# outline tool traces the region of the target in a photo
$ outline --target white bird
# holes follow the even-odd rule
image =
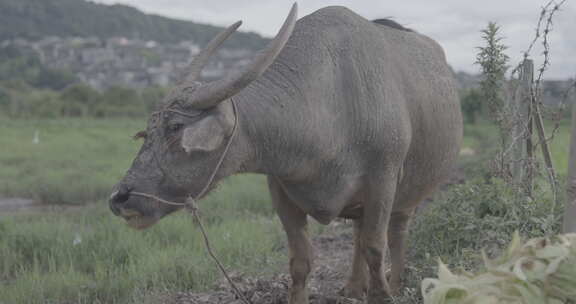
[[[75,246],[81,243],[82,241],[82,239],[79,233],[77,233],[76,232],[75,237],[73,241],[73,246]]]
[[[39,131],[37,130],[36,129],[34,135],[33,140],[33,144],[38,144],[40,142],[39,135]]]

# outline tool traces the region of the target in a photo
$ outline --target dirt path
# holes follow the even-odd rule
[[[352,260],[353,246],[351,223],[341,221],[330,224],[323,233],[313,239],[316,259],[308,286],[310,291],[311,304],[350,304],[361,303],[360,301],[339,297],[337,293],[344,283]],[[238,286],[253,304],[287,304],[287,291],[290,284],[290,277],[286,272],[269,277],[254,278],[239,276],[233,277]],[[166,302],[172,304],[206,304],[210,303],[231,304],[244,304],[238,300],[226,282],[221,282],[213,291],[201,293],[179,293],[170,297]]]
[[[31,199],[21,198],[4,198],[0,197],[0,217],[5,216],[16,214],[38,214],[50,212],[63,212],[79,210],[85,207],[83,205],[49,204],[42,204],[35,201]]]
[[[31,208],[35,208],[37,205],[34,201],[30,199],[18,198],[4,198],[0,197],[0,213],[5,212],[12,212],[29,209]]]

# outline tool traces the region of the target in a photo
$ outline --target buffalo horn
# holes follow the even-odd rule
[[[202,109],[210,108],[231,97],[246,87],[254,80],[260,76],[276,58],[288,40],[293,30],[297,17],[297,4],[295,3],[292,7],[288,16],[275,38],[270,42],[266,48],[257,55],[251,64],[239,71],[231,74],[221,79],[202,84],[194,90],[187,101],[193,108]],[[210,42],[206,50],[201,52],[197,58],[203,56],[192,63],[194,75],[190,75],[186,80],[195,81],[208,58],[215,50],[240,24],[236,23],[218,36]]]
[[[197,55],[194,58],[189,67],[189,73],[184,82],[193,82],[198,80],[200,76],[201,72],[203,68],[207,63],[212,54],[214,53],[225,40],[241,26],[242,21],[238,21],[220,33],[210,41],[208,45]]]

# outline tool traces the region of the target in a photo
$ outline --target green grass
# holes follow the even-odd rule
[[[127,119],[107,120],[92,120],[60,119],[58,120],[0,120],[0,195],[31,198],[39,202],[44,203],[81,204],[107,197],[111,187],[126,171],[141,143],[130,140],[130,136],[144,127],[144,119],[136,121]],[[38,129],[40,142],[34,145],[33,138]]]
[[[206,254],[201,236],[188,215],[182,212],[164,219],[148,230],[136,231],[128,228],[122,219],[112,216],[104,201],[71,211],[0,216],[0,303],[140,303],[143,296],[169,292],[206,289],[222,276]],[[254,175],[246,175],[228,179],[199,205],[213,246],[222,262],[230,269],[248,273],[276,272],[285,262],[283,245],[285,241],[281,226],[273,216],[263,177]],[[81,242],[75,245],[74,240],[79,238]]]
[[[143,231],[136,231],[127,227],[121,219],[112,216],[103,203],[70,213],[3,217],[0,224],[0,303],[138,303],[138,298],[144,295],[168,291],[202,290],[210,286],[221,275],[205,252],[201,236],[189,217],[183,213],[169,217],[150,229]],[[283,235],[280,225],[269,217],[258,215],[243,215],[210,224],[207,228],[213,247],[226,267],[246,273],[277,270],[282,254]],[[74,239],[82,239],[76,245]]]
[[[149,230],[135,231],[126,226],[123,220],[112,215],[103,199],[107,197],[111,187],[124,174],[141,143],[130,140],[131,135],[144,127],[143,120],[78,120],[66,119],[36,121],[6,120],[0,122],[0,196],[15,196],[32,198],[46,204],[77,204],[85,207],[52,212],[29,212],[25,214],[0,214],[0,303],[141,303],[145,300],[155,302],[151,296],[179,291],[201,290],[211,286],[221,275],[207,255],[198,230],[184,212],[168,217]],[[201,212],[213,246],[226,268],[249,273],[273,272],[286,262],[284,255],[284,237],[281,226],[274,217],[264,177],[255,175],[244,175],[228,179],[200,203]],[[35,130],[40,130],[40,144],[32,143]],[[74,239],[82,239],[75,245]]]
[[[462,143],[462,148],[467,148],[475,150],[481,149],[483,144],[487,141],[491,141],[493,138],[498,136],[498,129],[493,125],[485,121],[481,121],[476,124],[468,124],[464,125],[464,135]]]
[[[129,166],[141,143],[130,139],[133,134],[144,127],[144,120],[118,119],[96,120],[60,119],[62,120],[0,120],[0,195],[31,198],[43,203],[82,204],[107,197],[112,186],[124,173]],[[479,155],[489,155],[486,150],[492,149],[498,145],[498,129],[486,120],[474,125],[465,125],[463,146],[474,150]],[[569,121],[563,121],[550,147],[556,169],[560,175],[565,175],[567,169],[570,125]],[[466,166],[470,163],[484,165],[476,158],[464,157],[463,162]],[[36,129],[40,132],[40,144],[33,144],[32,140]],[[241,195],[250,195],[251,191],[246,190]],[[546,130],[551,131],[552,127],[548,125]]]
[[[563,176],[567,174],[569,155],[571,125],[570,121],[565,120],[561,122],[557,132],[554,136],[550,143],[550,148],[553,161],[557,173]],[[548,134],[550,134],[554,126],[550,125],[545,127]]]
[[[472,125],[467,123],[464,127],[464,135],[462,147],[472,149],[477,153],[475,157],[466,156],[461,158],[461,162],[465,167],[474,166],[481,166],[486,167],[486,163],[493,155],[493,154],[499,146],[499,132],[497,127],[491,122],[485,120],[481,120],[476,124]],[[571,123],[567,120],[562,120],[552,140],[548,143],[556,172],[561,176],[565,176],[567,172],[569,153]],[[549,138],[554,127],[552,122],[545,122],[545,130]],[[542,156],[541,147],[537,147],[536,154],[540,159]],[[535,144],[538,140],[535,130],[533,140]],[[469,170],[472,175],[478,174],[477,170]]]

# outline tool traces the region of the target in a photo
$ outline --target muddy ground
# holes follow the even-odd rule
[[[0,197],[0,212],[11,212],[24,210],[32,208],[38,206],[34,201],[30,199],[18,198],[4,198]]]
[[[314,265],[308,285],[310,293],[311,304],[334,304],[339,303],[344,304],[361,303],[363,302],[338,296],[338,291],[344,284],[351,264],[353,251],[353,234],[350,222],[338,221],[329,225],[323,233],[313,239],[315,251],[315,258]],[[290,285],[290,278],[286,269],[284,273],[277,274],[270,277],[250,277],[234,274],[233,279],[246,297],[254,304],[287,304],[287,292]],[[241,300],[236,297],[233,291],[226,281],[222,280],[212,291],[200,293],[184,292],[166,297],[163,303],[176,304],[210,304],[214,303],[229,304],[244,304]]]

